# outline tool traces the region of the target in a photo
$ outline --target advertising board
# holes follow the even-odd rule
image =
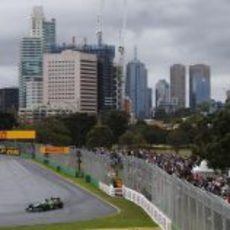
[[[40,153],[43,154],[69,154],[70,150],[70,148],[68,147],[51,146],[42,146],[44,147],[40,147]]]
[[[36,131],[32,130],[28,131],[20,130],[16,130],[12,131],[0,131],[0,139],[15,140],[21,139],[25,140],[28,139],[32,139],[32,140],[36,138]]]

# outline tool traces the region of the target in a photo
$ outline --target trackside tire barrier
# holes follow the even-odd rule
[[[124,186],[123,187],[123,197],[128,200],[134,203],[142,208],[151,218],[154,221],[164,230],[171,230],[172,228],[172,224],[170,219],[164,214],[154,205],[149,201],[148,201],[146,197],[139,193],[135,191]]]

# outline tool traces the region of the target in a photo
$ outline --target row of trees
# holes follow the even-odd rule
[[[190,144],[192,139],[192,132],[187,132],[187,130],[192,128],[188,123],[183,123],[178,129],[170,131],[164,129],[157,126],[149,126],[143,121],[139,121],[134,125],[129,125],[129,117],[126,113],[119,111],[109,111],[102,114],[97,118],[94,116],[90,116],[86,114],[74,114],[63,117],[50,117],[31,125],[23,125],[17,128],[24,129],[35,129],[37,132],[37,141],[41,143],[59,145],[74,145],[79,147],[86,146],[91,148],[98,147],[110,147],[115,144],[134,148],[153,145],[154,144],[169,144],[175,146],[175,150],[181,146],[186,146]]]

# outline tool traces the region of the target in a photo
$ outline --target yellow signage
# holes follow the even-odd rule
[[[10,140],[15,139],[13,140],[18,139],[35,139],[36,137],[36,131],[26,131],[19,130],[15,131],[0,131],[0,139],[12,139]]]
[[[41,147],[40,149],[40,153],[45,154],[69,154],[70,150],[70,148],[68,147],[61,147],[51,146],[47,146],[45,147]]]
[[[16,156],[20,155],[19,149],[18,148],[10,147],[0,147],[0,154],[7,155]]]

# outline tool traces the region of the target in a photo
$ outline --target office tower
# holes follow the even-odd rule
[[[5,113],[6,112],[16,112],[18,109],[19,92],[18,88],[3,88],[1,89],[0,90],[0,111]]]
[[[60,108],[67,105],[71,110],[75,112],[89,113],[97,114],[97,59],[96,55],[79,52],[80,51],[65,50],[60,53],[52,54],[44,54],[44,67],[43,90],[43,104],[47,105],[48,104],[55,105]]]
[[[20,51],[21,55],[20,59],[19,76],[19,104],[20,108],[22,107],[26,107],[27,101],[26,82],[33,81],[41,81],[42,79],[42,75],[43,71],[42,70],[43,48],[43,43],[41,38],[37,37],[24,37],[21,43]]]
[[[54,47],[56,43],[56,21],[55,19],[51,19],[51,21],[43,21],[43,32],[44,52],[47,53],[51,52],[53,46]]]
[[[210,93],[211,89],[210,76],[210,67],[206,65],[202,64],[196,64],[198,65],[194,65],[190,66],[189,70],[190,86],[189,85],[190,90],[189,94],[190,102],[190,106],[192,110],[196,109],[197,105],[201,104],[201,103],[210,101]]]
[[[116,76],[114,73],[114,68],[113,64],[115,56],[115,48],[114,46],[106,45],[102,45],[92,46],[88,45],[83,47],[82,51],[87,53],[96,54],[97,58],[97,64],[98,74],[97,78],[98,82],[98,111],[103,111],[116,109]]]
[[[176,64],[170,67],[170,91],[171,103],[176,106],[174,107],[177,109],[186,107],[186,69],[184,65],[178,64]]]
[[[56,39],[56,23],[54,18],[50,21],[46,21],[44,15],[42,7],[34,7],[32,12],[30,24],[31,25],[30,32],[30,36],[23,38],[21,42],[20,53],[19,76],[19,105],[21,109],[31,104],[32,101],[27,102],[27,95],[29,96],[31,95],[31,89],[27,88],[33,83],[34,87],[39,85],[42,80],[43,71],[42,66],[43,68],[43,56],[44,52],[49,52],[54,45],[55,47]],[[42,95],[38,95],[37,98],[41,98]],[[37,85],[34,81],[38,81]],[[27,94],[26,90],[30,90]],[[37,100],[34,101],[37,102]]]
[[[126,88],[126,95],[131,99],[132,103],[132,110],[135,116],[140,119],[144,119],[148,117],[148,110],[147,99],[148,95],[147,78],[147,70],[144,64],[139,61],[136,56],[135,57],[132,61],[128,63],[127,67]]]
[[[168,82],[167,81],[163,79],[164,80],[159,80],[156,85],[156,94],[155,98],[156,102],[156,108],[167,106],[170,104],[170,87]]]
[[[116,86],[117,88],[116,73],[115,75],[116,69],[114,66],[115,50],[115,46],[108,45],[104,44],[99,44],[95,45],[85,44],[82,46],[77,46],[74,44],[69,45],[57,46],[52,49],[52,53],[59,53],[67,49],[91,54],[95,54],[97,57],[97,67],[98,73],[97,77],[98,89],[98,111],[104,111],[116,109],[117,105]]]

